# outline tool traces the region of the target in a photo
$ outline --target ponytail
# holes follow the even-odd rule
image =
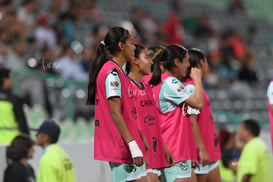
[[[166,50],[165,49],[161,51],[154,59],[153,69],[152,72],[153,74],[150,81],[149,82],[150,85],[154,85],[154,86],[160,83],[161,81],[161,76],[162,72],[160,67],[162,56],[163,58],[163,53],[164,55]]]
[[[107,60],[108,57],[105,49],[105,45],[102,43],[100,43],[96,50],[96,55],[94,60],[91,65],[89,72],[89,75],[88,90],[86,104],[89,105],[91,105],[95,103],[95,99],[96,83],[96,79],[99,72],[102,67]]]

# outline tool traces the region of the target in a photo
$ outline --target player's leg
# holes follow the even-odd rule
[[[208,177],[208,182],[221,182],[220,171],[219,167],[219,163],[218,161],[216,162],[212,164],[211,163],[210,170]]]
[[[192,169],[190,181],[193,182],[198,182],[197,179],[197,177],[195,173],[193,167]]]
[[[210,165],[209,164],[207,165],[200,164],[199,168],[195,168],[194,170],[197,177],[197,181],[200,182],[207,182],[208,178],[209,170]]]

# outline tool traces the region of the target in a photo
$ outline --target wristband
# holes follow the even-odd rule
[[[135,140],[132,140],[132,141],[128,143],[129,148],[132,158],[141,157],[143,157],[143,155]]]

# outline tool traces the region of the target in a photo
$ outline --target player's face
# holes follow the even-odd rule
[[[124,43],[125,46],[123,50],[124,55],[126,59],[127,60],[129,61],[134,60],[135,56],[134,53],[135,49],[134,40],[133,35],[132,37],[129,33],[129,37],[127,41],[126,39],[125,45]]]
[[[138,59],[139,63],[139,71],[142,72],[143,75],[147,75],[150,74],[151,70],[151,66],[153,63],[151,58],[148,53],[148,50],[147,49],[143,49],[140,54]]]
[[[209,68],[208,63],[206,57],[203,61],[203,58],[200,62],[200,64],[199,69],[200,69],[202,73],[202,77],[204,77],[208,74]]]
[[[180,62],[179,67],[179,72],[178,74],[179,78],[182,78],[186,76],[186,73],[187,69],[190,65],[189,60],[189,56],[187,52],[183,60]]]

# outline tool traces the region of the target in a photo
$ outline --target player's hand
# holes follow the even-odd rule
[[[164,143],[165,156],[166,160],[167,160],[168,164],[169,167],[174,166],[175,162],[174,158],[165,145]]]
[[[193,167],[194,165],[197,169],[198,167],[199,172],[200,170],[200,166],[199,162],[195,159],[193,161]]]
[[[206,150],[207,149],[201,149],[200,151],[199,149],[199,154],[200,160],[203,165],[205,165],[209,164],[210,160],[210,158]]]
[[[193,67],[192,69],[191,67],[190,76],[194,81],[201,80],[202,76],[202,72],[200,71],[201,70],[195,67]]]
[[[140,166],[143,165],[144,161],[143,155],[135,140],[132,140],[132,141],[128,143],[129,148],[133,161],[133,162],[136,166]]]
[[[144,163],[144,158],[142,157],[135,157],[137,158],[133,158],[133,164],[135,164],[137,166],[142,166]]]

